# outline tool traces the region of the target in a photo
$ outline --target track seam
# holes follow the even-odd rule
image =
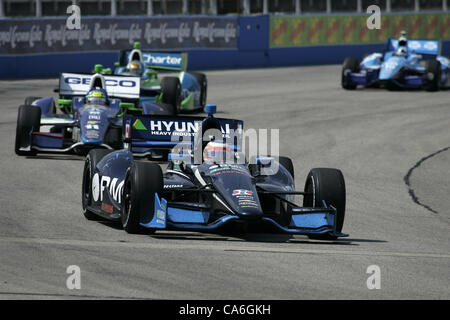
[[[414,202],[420,206],[433,213],[434,214],[438,214],[440,213],[429,206],[421,202],[415,193],[413,188],[411,186],[410,179],[413,172],[416,169],[424,162],[429,159],[439,154],[448,150],[450,150],[450,146],[439,150],[420,159],[414,166],[410,168],[404,178],[404,181],[408,188],[408,192]]]

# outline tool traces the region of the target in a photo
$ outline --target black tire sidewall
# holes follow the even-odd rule
[[[323,199],[328,206],[332,206],[336,208],[337,212],[336,231],[341,232],[344,222],[345,217],[346,195],[345,181],[342,173],[339,169],[325,168],[313,168],[308,175],[305,184],[305,192],[314,192],[314,196],[304,196],[304,206],[307,207],[313,206],[314,207],[323,207]]]
[[[18,114],[16,128],[15,146],[15,150],[16,154],[21,155],[35,155],[37,151],[20,151],[20,148],[31,143],[29,134],[32,132],[38,132],[40,127],[41,110],[39,107],[27,105],[21,105],[18,110]]]
[[[89,220],[100,220],[101,217],[87,209],[87,206],[91,204],[92,196],[92,179],[94,175],[95,168],[99,161],[105,156],[114,150],[100,149],[92,149],[88,154],[86,158],[83,172],[82,189],[82,201],[83,213],[85,217]],[[89,179],[88,189],[89,189],[88,193],[88,197],[86,200],[86,179]]]
[[[140,226],[140,221],[149,222],[152,217],[152,212],[155,202],[154,193],[161,194],[163,189],[163,177],[161,167],[155,163],[136,162],[128,169],[123,187],[124,193],[122,197],[125,202],[125,191],[128,190],[128,186],[130,186],[130,202],[131,208],[127,214],[126,210],[129,208],[124,203],[122,207],[122,225],[125,231],[129,233],[142,233],[145,229],[148,232],[154,231]],[[148,214],[150,215],[144,220],[144,215]]]
[[[353,73],[359,72],[359,61],[355,58],[347,57],[344,61],[341,74],[341,86],[345,89],[352,90],[356,88],[356,84],[346,82],[350,82],[349,79],[346,79],[347,76],[344,74],[347,69],[348,71],[348,69]]]
[[[207,95],[207,78],[205,74],[201,73],[192,73],[192,74],[197,81],[200,86],[201,89],[200,94],[200,102],[202,107],[205,107],[206,103]]]
[[[163,103],[172,105],[174,113],[174,116],[180,112],[181,104],[181,85],[179,79],[176,77],[164,77],[161,81],[161,88],[163,96]]]

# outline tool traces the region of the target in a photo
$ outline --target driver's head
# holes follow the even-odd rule
[[[102,89],[98,88],[94,88],[87,94],[86,99],[86,104],[91,105],[99,105],[104,106],[107,104],[107,100],[106,95]]]
[[[130,61],[132,62],[128,63],[127,68],[126,67],[127,74],[138,76],[140,76],[142,73],[142,69],[141,64],[137,61]]]
[[[395,54],[398,56],[405,57],[407,56],[408,52],[406,47],[402,46],[398,48]]]
[[[203,159],[205,162],[216,163],[225,163],[231,161],[233,161],[234,157],[234,150],[225,144],[226,143],[212,141],[207,143],[207,144],[203,150]]]
[[[406,46],[407,44],[406,31],[402,31],[401,34],[400,38],[398,40],[398,45],[401,46]]]

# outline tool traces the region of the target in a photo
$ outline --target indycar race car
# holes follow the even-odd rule
[[[134,42],[134,50],[123,50],[119,52],[119,60],[115,64],[114,74],[121,75],[129,75],[141,77],[141,97],[142,101],[155,102],[163,102],[175,106],[174,114],[181,112],[194,111],[202,111],[206,104],[207,92],[207,79],[205,74],[194,72],[189,73],[185,71],[187,67],[187,53],[141,51],[139,42]],[[158,79],[158,71],[168,71],[179,72],[177,76],[166,76]]]
[[[283,233],[308,235],[313,238],[332,239],[348,235],[341,233],[345,214],[345,183],[341,170],[325,168],[312,169],[307,177],[304,191],[294,191],[294,168],[290,158],[256,157],[250,163],[239,149],[224,138],[233,130],[242,130],[243,122],[238,120],[213,118],[215,106],[207,105],[208,118],[149,116],[125,116],[124,126],[126,149],[115,151],[96,149],[90,151],[85,162],[82,186],[82,206],[84,215],[89,221],[101,218],[120,222],[127,233],[151,232],[167,229],[202,231],[214,230],[226,225],[239,224],[243,226],[268,226]],[[174,147],[165,173],[158,164],[145,161],[136,161],[133,157],[133,148],[138,147],[155,139],[164,147],[173,147],[176,139],[166,139],[165,146],[158,136],[166,133],[172,136],[193,135],[191,142],[184,140],[186,149]],[[293,203],[294,194],[304,196],[303,207]],[[199,162],[194,159],[197,153],[201,155]]]
[[[372,87],[383,86],[389,89],[403,88],[412,89],[424,89],[430,91],[435,91],[450,86],[450,60],[443,56],[439,55],[440,46],[439,41],[425,40],[407,40],[404,31],[399,39],[387,39],[385,52],[381,53],[375,53],[368,55],[360,62],[354,58],[346,58],[343,64],[341,79],[341,84],[344,89],[354,89],[359,85],[367,87]]]
[[[140,78],[136,77],[94,75],[62,73],[60,77],[58,90],[60,99],[55,100],[51,97],[29,97],[25,100],[25,104],[19,107],[16,131],[15,152],[19,155],[35,155],[39,153],[74,153],[84,155],[92,148],[99,147],[110,149],[123,149],[122,134],[122,116],[126,113],[167,114],[166,110],[162,105],[151,103],[143,103],[140,108],[135,108],[136,103],[139,99],[140,89]],[[99,95],[90,97],[96,93]]]

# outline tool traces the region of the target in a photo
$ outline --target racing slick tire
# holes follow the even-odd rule
[[[278,161],[291,175],[295,182],[294,169],[293,163],[290,158],[282,156],[280,156]],[[282,225],[287,226],[288,226],[291,220],[292,214],[292,207],[290,204],[286,204],[285,210],[282,211],[283,213],[281,217],[281,221]]]
[[[279,162],[282,166],[286,168],[291,175],[293,179],[295,179],[294,174],[294,168],[292,160],[290,158],[282,156],[279,157]]]
[[[86,158],[83,172],[82,189],[82,202],[83,214],[86,219],[96,221],[100,220],[104,220],[103,218],[88,209],[87,206],[91,204],[92,196],[92,186],[91,184],[94,170],[100,160],[105,156],[114,150],[100,149],[91,149]]]
[[[163,176],[161,168],[158,164],[142,162],[135,162],[129,169],[126,174],[122,197],[123,201],[121,217],[122,225],[125,231],[132,234],[147,233],[153,233],[155,229],[143,228],[140,224],[144,215],[154,212],[155,198],[154,193],[161,194],[163,190]]]
[[[346,195],[345,181],[341,171],[337,169],[327,168],[314,168],[309,173],[306,180],[304,192],[311,194],[309,195],[305,195],[303,205],[305,207],[323,207],[323,200],[329,206],[333,206],[337,211],[336,231],[340,233],[342,229],[345,217]],[[320,235],[311,235],[308,237],[312,239],[331,240],[338,238],[331,234],[324,234]]]
[[[162,102],[173,106],[173,115],[179,114],[181,107],[181,85],[179,79],[176,77],[164,77],[161,81],[162,98]]]
[[[39,107],[28,105],[21,105],[19,108],[16,128],[15,147],[15,153],[18,155],[29,156],[36,155],[36,150],[25,151],[21,151],[20,148],[30,146],[30,133],[39,131],[40,127],[41,110]]]
[[[25,105],[32,105],[32,103],[36,100],[42,99],[42,97],[30,96],[26,98],[24,102]],[[54,114],[56,113],[56,109],[55,102],[53,99],[52,106],[50,112]]]
[[[206,105],[207,95],[207,78],[205,74],[201,73],[192,73],[192,74],[199,84],[201,89],[200,90],[200,104],[203,109]]]
[[[355,73],[359,72],[359,61],[355,58],[347,57],[344,61],[342,69],[341,78],[341,86],[345,89],[349,90],[353,90],[356,89],[357,85],[351,82],[349,78],[348,73]]]
[[[32,103],[36,100],[38,100],[42,98],[43,97],[38,97],[30,96],[26,98],[24,102],[25,105],[32,105]]]
[[[427,91],[438,91],[439,89],[441,77],[441,65],[440,61],[436,60],[426,60],[425,65],[426,69],[425,73],[428,80],[428,82],[426,88]]]

